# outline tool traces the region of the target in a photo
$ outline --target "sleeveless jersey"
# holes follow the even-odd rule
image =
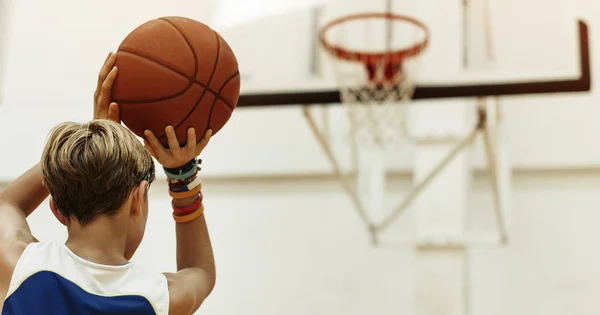
[[[163,274],[145,269],[131,262],[121,266],[102,265],[88,261],[76,255],[63,244],[49,242],[29,244],[18,261],[11,280],[8,293],[3,305],[2,315],[36,315],[40,314],[55,315],[113,314],[144,315],[168,315],[169,305],[169,296],[167,280]]]

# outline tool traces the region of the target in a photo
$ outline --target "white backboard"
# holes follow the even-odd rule
[[[570,0],[469,0],[467,9],[461,1],[429,0],[391,0],[393,13],[415,17],[427,25],[431,33],[430,45],[420,60],[416,79],[419,84],[445,84],[496,83],[528,81],[544,81],[579,77],[578,17]],[[336,85],[332,69],[332,60],[320,47],[317,36],[319,28],[331,19],[349,14],[369,12],[385,12],[387,0],[313,1],[226,0],[215,3],[209,23],[222,34],[235,51],[239,61],[242,75],[242,93],[272,91],[307,91],[329,89]],[[372,37],[383,36],[384,28],[371,27]],[[396,46],[403,40],[401,32],[395,32]],[[362,41],[370,36],[351,36],[357,41]]]

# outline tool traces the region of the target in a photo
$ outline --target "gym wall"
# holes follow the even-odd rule
[[[9,49],[8,44],[11,33],[11,26],[10,22],[11,16],[12,0],[1,0],[0,3],[0,104],[2,104],[2,100],[3,96],[2,89],[5,78],[6,61],[7,57],[6,56]]]

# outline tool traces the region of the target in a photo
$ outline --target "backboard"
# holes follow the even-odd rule
[[[590,89],[589,57],[587,44],[587,26],[579,19],[570,0],[474,0],[454,1],[434,0],[312,1],[226,0],[215,3],[209,24],[222,34],[237,54],[242,76],[242,95],[238,106],[283,105],[290,104],[339,103],[339,95],[330,57],[320,47],[317,36],[319,28],[331,19],[353,13],[390,11],[417,18],[428,26],[431,33],[431,44],[420,60],[416,79],[417,87],[415,99],[586,91]],[[351,34],[349,41],[363,41],[370,36],[382,36],[385,28],[367,30],[362,34]],[[399,41],[390,43],[392,47],[403,40],[402,31],[396,31],[393,36]]]

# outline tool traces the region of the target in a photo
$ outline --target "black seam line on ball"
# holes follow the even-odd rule
[[[146,56],[143,54],[130,49],[121,49],[118,51],[124,52],[135,55],[153,62],[176,73],[190,81],[190,88],[193,83],[195,83],[212,94],[227,105],[231,107],[233,106],[216,92],[210,88],[206,85],[192,77],[191,77],[180,71],[151,57]],[[141,100],[129,100],[125,101],[121,100],[115,100],[118,104],[139,103],[151,103],[163,101],[179,96],[186,92],[189,88],[173,96],[160,98],[159,99]]]
[[[217,49],[216,58],[207,85],[210,85],[216,71],[218,64],[220,53],[221,46],[220,45],[220,41],[217,33],[213,31],[215,38],[217,42]],[[190,111],[186,115],[174,128],[175,129],[179,128],[194,112],[197,107],[204,98],[205,94],[208,89],[205,89],[202,93],[197,101]],[[208,116],[208,120],[207,127],[210,120],[212,111],[214,104],[216,100],[216,93],[212,93],[215,97],[213,101],[213,106],[211,106],[210,112]],[[163,137],[167,136],[165,134]]]

